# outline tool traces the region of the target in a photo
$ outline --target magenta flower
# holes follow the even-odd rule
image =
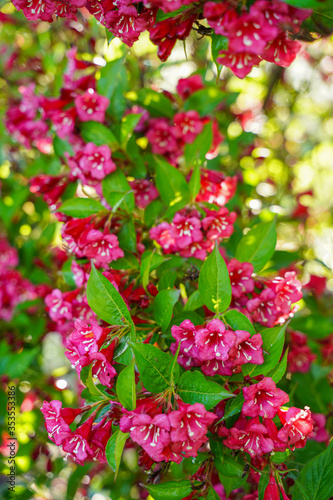
[[[233,361],[234,365],[242,365],[248,363],[259,365],[264,363],[262,345],[263,343],[262,338],[260,333],[256,334],[251,337],[250,333],[246,331],[240,330],[236,330],[235,333],[237,338],[234,347],[230,350],[229,357]]]
[[[180,256],[188,258],[193,257],[204,261],[207,255],[207,252],[211,252],[213,248],[213,243],[209,241],[204,241],[202,240],[198,242],[193,242],[187,247],[179,250]]]
[[[77,415],[81,413],[81,410],[79,409],[62,408],[62,402],[55,400],[50,402],[44,401],[41,410],[43,414],[45,421],[45,426],[51,440],[57,445],[61,445],[65,437],[71,435],[71,431],[69,426],[74,420]]]
[[[85,461],[93,456],[93,451],[90,447],[89,440],[89,436],[93,423],[94,417],[92,416],[80,426],[76,430],[75,432],[70,435],[65,437],[62,442],[62,446],[64,451],[68,453],[73,460],[80,465],[83,465]]]
[[[97,146],[94,143],[90,142],[85,145],[82,153],[77,154],[79,170],[78,176],[84,181],[91,178],[93,180],[101,180],[110,173],[116,170],[116,166],[111,158],[111,150],[107,145]]]
[[[242,413],[247,416],[254,417],[259,416],[272,419],[274,418],[279,408],[289,401],[289,396],[283,391],[277,388],[275,383],[270,377],[265,377],[263,380],[248,387],[243,387],[243,392],[245,401],[242,408]]]
[[[243,78],[249,74],[254,66],[258,66],[261,60],[256,54],[247,51],[241,52],[233,52],[229,50],[227,51],[224,50],[219,52],[219,57],[217,58],[217,62],[230,68],[235,75],[239,78]]]
[[[264,494],[263,500],[280,500],[280,496],[279,489],[274,476],[271,472],[269,479],[269,481],[265,489]]]
[[[180,353],[189,356],[194,356],[195,358],[199,358],[199,352],[197,347],[195,343],[196,334],[198,327],[195,327],[190,320],[185,320],[178,326],[174,324],[171,328],[171,333],[174,338],[177,342],[177,348],[179,343],[181,344]]]
[[[79,119],[84,122],[89,120],[100,122],[104,122],[105,118],[105,113],[110,103],[109,99],[105,97],[100,95],[92,89],[90,88],[82,95],[77,95],[74,100],[75,106]]]
[[[213,203],[222,207],[234,196],[237,186],[237,177],[226,177],[224,173],[222,172],[205,169],[201,169],[201,185],[199,193],[197,196],[196,201],[205,201],[209,203]]]
[[[230,330],[226,330],[223,322],[217,319],[213,319],[212,321],[208,322],[205,328],[198,328],[195,341],[199,351],[199,356],[202,361],[217,359],[217,360],[222,361],[226,360],[231,347],[233,347],[237,338],[235,333]]]
[[[192,110],[185,112],[177,113],[174,117],[174,131],[176,136],[181,139],[186,143],[191,143],[195,140],[196,136],[202,132],[203,128],[203,123],[197,111]]]
[[[205,361],[201,364],[201,369],[204,374],[208,376],[222,375],[223,376],[231,376],[233,372],[234,364],[229,358],[225,360],[221,360],[213,359]]]
[[[230,278],[232,289],[232,294],[234,298],[240,298],[242,295],[252,293],[254,289],[254,281],[252,277],[253,271],[253,265],[247,262],[241,263],[235,259],[231,259],[227,266]]]
[[[157,241],[156,242],[162,246],[164,252],[168,254],[176,252],[178,250],[178,246],[176,240],[171,233],[171,226],[168,222],[163,222],[157,226],[150,229],[149,234],[150,238]]]
[[[97,266],[101,266],[105,267],[107,264],[124,256],[123,250],[119,248],[119,244],[117,236],[113,234],[104,234],[98,230],[91,229],[86,236],[86,244],[84,248],[84,254],[89,258],[93,259]]]
[[[304,410],[294,407],[278,410],[278,415],[283,426],[278,433],[278,438],[282,441],[289,444],[287,445],[293,450],[296,448],[302,448],[306,445],[306,440],[311,434],[313,430],[313,421],[311,417],[311,413],[309,408],[305,406]]]
[[[158,8],[162,10],[163,12],[167,13],[172,12],[177,10],[185,5],[189,5],[194,0],[166,0],[168,1],[160,0],[144,0],[144,5],[147,7],[154,8]]]
[[[118,8],[117,10],[113,9],[105,9],[104,13],[105,25],[116,36],[117,36],[130,47],[138,40],[141,33],[149,28],[155,22],[155,12],[152,10],[143,8],[142,7],[139,14],[134,4],[129,1],[124,2],[117,2],[116,4]]]
[[[178,145],[177,140],[174,129],[169,124],[168,120],[165,118],[154,118],[149,121],[149,129],[146,136],[152,148],[152,152],[156,154],[169,154],[178,150]]]
[[[274,447],[273,441],[267,436],[267,430],[265,426],[259,422],[259,417],[256,417],[246,422],[244,429],[237,428],[237,421],[235,427],[230,428],[230,433],[231,435],[224,440],[224,445],[232,449],[239,450],[243,450],[248,453],[249,453],[252,458],[272,452]]]
[[[184,100],[186,99],[195,92],[203,88],[204,88],[202,77],[199,75],[191,75],[191,76],[187,78],[183,78],[179,80],[176,89],[180,97]]]
[[[176,240],[179,249],[183,249],[195,242],[199,242],[203,239],[203,235],[201,231],[201,223],[199,218],[194,216],[190,217],[182,215],[178,212],[174,217],[171,226],[170,233],[172,237]]]
[[[188,439],[195,441],[206,435],[208,427],[212,424],[217,417],[214,413],[208,412],[202,404],[198,403],[191,405],[178,401],[179,410],[170,412],[168,415],[171,426],[170,434],[172,442],[180,441],[183,442]]]
[[[267,43],[275,38],[279,31],[276,27],[269,24],[261,13],[257,12],[256,14],[250,14],[242,15],[228,25],[228,34],[229,42],[228,51],[235,53],[245,53],[257,55],[261,55]]]
[[[294,40],[290,40],[286,34],[283,31],[280,35],[269,42],[263,51],[261,55],[264,60],[274,63],[279,66],[288,67],[295,59],[297,55],[300,51],[302,47],[301,41]]]
[[[159,461],[159,455],[163,448],[170,443],[170,422],[168,416],[164,414],[158,414],[152,418],[147,414],[140,414],[134,416],[132,420],[132,426],[130,430],[130,436],[132,440],[141,445],[144,450],[156,461]]]
[[[92,451],[93,455],[93,460],[102,463],[107,463],[105,452],[106,445],[112,433],[112,420],[105,417],[100,421],[93,424],[89,438],[89,445]]]
[[[326,429],[326,420],[327,420],[325,415],[320,413],[312,413],[311,416],[312,416],[313,424],[313,430],[311,434],[309,435],[309,439],[312,439],[317,441],[318,442],[325,442],[329,440],[330,439],[330,435],[328,433]]]
[[[45,297],[45,305],[46,303],[48,313],[52,320],[55,321],[65,319],[69,320],[73,318],[72,311],[72,304],[64,299],[63,293],[59,289],[55,289]]]
[[[160,196],[154,184],[147,179],[136,179],[133,181],[128,182],[134,193],[136,205],[140,208],[144,209],[148,205],[154,200]]]
[[[226,238],[230,237],[234,230],[233,225],[236,219],[236,213],[232,212],[229,213],[228,208],[222,207],[217,211],[205,209],[207,215],[202,221],[202,226],[209,240],[215,240],[219,238]]]
[[[247,310],[252,314],[253,321],[257,322],[267,327],[273,327],[279,316],[279,313],[276,306],[275,301],[276,293],[270,288],[266,288],[259,294],[261,295],[254,294],[254,298],[249,300],[246,305]]]
[[[289,314],[291,309],[292,304],[298,301],[302,298],[302,288],[301,283],[297,280],[295,272],[286,272],[283,277],[277,277],[268,284],[269,288],[273,290],[276,296],[275,299],[275,304],[283,314]]]
[[[8,241],[6,237],[0,234],[0,272],[7,270],[7,269],[16,267],[19,263],[17,250],[15,248],[10,246]]]

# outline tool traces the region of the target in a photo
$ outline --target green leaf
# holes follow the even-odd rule
[[[73,149],[71,145],[71,144],[64,140],[59,138],[58,136],[55,136],[53,141],[53,145],[54,151],[56,155],[62,158],[65,157],[64,153],[66,152],[73,156],[74,153]]]
[[[191,482],[186,479],[176,481],[170,481],[165,483],[154,485],[153,484],[147,485],[141,485],[146,488],[154,500],[181,500],[189,495],[193,491]]]
[[[93,463],[89,462],[91,463],[87,463],[82,466],[76,466],[75,470],[73,471],[68,479],[66,495],[66,500],[72,500],[75,496],[77,490],[81,484],[83,478],[89,471],[92,467]]]
[[[284,344],[284,337],[285,333],[286,325],[276,327],[263,330],[260,333],[262,337],[263,341],[262,347],[264,351],[264,363],[261,365],[254,365],[248,364],[242,365],[242,372],[244,375],[248,375],[252,377],[260,375],[266,375],[276,367],[280,360]]]
[[[267,377],[268,377],[272,378],[275,383],[277,384],[285,374],[287,367],[288,349],[287,349],[282,359],[275,367],[275,368],[267,373]]]
[[[109,204],[114,209],[115,205],[119,205],[119,201],[121,198],[121,208],[128,213],[132,214],[135,208],[135,204],[134,195],[124,173],[119,169],[118,169],[103,179],[102,184],[103,195],[106,200]]]
[[[221,420],[222,421],[223,421],[229,418],[233,417],[241,412],[244,403],[244,399],[243,392],[241,392],[232,400],[227,402],[225,410],[224,415]]]
[[[197,164],[197,167],[202,164],[205,160],[206,153],[208,152],[211,147],[213,137],[212,128],[212,121],[204,126],[203,130],[195,139],[192,144],[186,144],[184,153],[187,166],[192,166],[193,164]],[[190,188],[193,200],[198,193],[200,188],[200,171],[199,169],[198,177],[198,181],[196,181],[196,186],[198,185],[197,191],[194,197],[190,185]],[[191,183],[194,173],[192,175],[190,183]]]
[[[26,349],[19,353],[12,353],[8,352],[8,347],[5,343],[1,343],[0,348],[1,353],[0,362],[0,375],[6,375],[10,378],[14,378],[22,376],[24,372],[28,369],[36,357],[40,350],[40,348],[36,347],[32,349]]]
[[[195,290],[188,299],[184,307],[184,311],[193,311],[203,306],[203,301],[198,290]]]
[[[308,494],[304,487],[298,480],[294,479],[294,485],[292,493],[293,497],[292,498],[296,500],[312,500],[312,499]]]
[[[155,91],[151,89],[140,89],[140,90],[128,92],[125,96],[129,100],[142,106],[147,110],[152,117],[156,117],[165,116],[172,119],[174,112],[170,100],[163,94]]]
[[[98,201],[90,198],[74,198],[67,200],[59,207],[58,211],[72,217],[81,218],[89,217],[89,216],[106,210],[104,206]]]
[[[215,86],[211,86],[199,90],[192,94],[186,101],[184,105],[185,111],[191,110],[195,110],[202,116],[213,113],[216,109],[226,98],[227,94]]]
[[[120,80],[116,76],[124,65],[124,58],[122,57],[108,62],[100,71],[100,77],[97,83],[97,90],[99,94],[111,99],[116,87]],[[110,31],[107,36],[111,35]]]
[[[145,290],[149,282],[149,274],[160,265],[165,262],[165,258],[161,255],[157,254],[153,251],[144,256],[141,263],[140,272],[142,283],[143,286]]]
[[[131,411],[135,409],[136,405],[136,388],[135,379],[134,360],[132,360],[131,364],[121,371],[117,378],[116,389],[117,395],[119,400],[123,407]]]
[[[288,449],[284,452],[275,452],[271,454],[271,461],[274,463],[278,464],[283,463],[287,460],[291,453],[289,449]]]
[[[198,371],[191,372],[187,370],[181,377],[177,385],[180,396],[185,403],[193,404],[197,402],[203,404],[207,410],[208,410],[217,405],[221,401],[233,397],[233,395],[218,384],[211,381],[207,381],[202,373]]]
[[[251,335],[251,336],[255,334],[256,333],[254,328],[252,324],[248,318],[243,314],[236,310],[228,310],[224,315],[225,320],[228,324],[233,330],[243,330],[248,331]]]
[[[220,496],[214,489],[213,487],[210,487],[207,495],[206,500],[220,500],[221,497]]]
[[[311,500],[328,500],[333,494],[333,442],[332,439],[327,449],[315,457],[309,462],[303,468],[299,477],[299,482],[304,488]],[[303,498],[298,491],[296,495],[293,494],[293,500],[302,500]]]
[[[236,252],[236,259],[242,262],[250,262],[253,266],[255,272],[259,272],[271,258],[274,253],[277,239],[276,228],[276,222],[275,219],[270,222],[265,223],[261,223],[255,226],[242,238],[237,247]]]
[[[146,390],[154,393],[158,393],[162,392],[170,386],[170,382],[172,365],[171,365],[173,358],[168,354],[163,352],[156,347],[149,344],[135,344],[131,343],[135,355],[135,359],[142,382]],[[179,365],[176,365],[173,376],[176,383],[179,377]]]
[[[87,285],[87,297],[88,303],[92,310],[96,313],[98,317],[110,324],[115,325],[130,325],[134,332],[134,327],[131,316],[125,303],[120,294],[107,278],[98,271],[92,263],[91,273]]]
[[[108,463],[112,469],[115,473],[115,479],[117,476],[123,451],[126,441],[129,437],[129,433],[123,433],[122,431],[118,430],[110,437],[107,443],[105,451]]]
[[[172,317],[173,307],[178,300],[180,294],[180,290],[171,289],[160,291],[155,298],[153,306],[154,317],[156,322],[161,326],[162,331],[166,330],[170,322]]]
[[[217,470],[219,474],[220,474],[227,477],[237,477],[242,478],[244,471],[244,464],[237,463],[235,460],[228,456],[224,456],[223,461],[218,459],[214,462]]]
[[[95,384],[92,375],[92,369],[91,364],[87,366],[83,367],[80,373],[80,379],[82,383],[86,386],[89,391],[91,395],[99,397],[99,401],[105,399],[103,393],[99,391],[98,387]]]
[[[332,333],[333,329],[333,322],[331,318],[327,317],[317,314],[311,314],[305,317],[301,317],[293,318],[290,324],[290,327],[295,330],[300,331],[306,334],[313,339],[321,339],[326,337]]]
[[[174,167],[170,165],[167,161],[162,158],[156,158],[156,186],[164,203],[171,207],[178,209],[186,205],[190,200],[190,193],[188,185],[183,175]]]
[[[161,200],[157,199],[148,204],[144,212],[144,221],[145,225],[149,228],[157,223],[156,222],[156,221],[163,209],[164,205]]]
[[[123,117],[121,121],[120,135],[120,139],[122,147],[125,148],[130,138],[142,115],[142,113],[138,114],[129,114]]]
[[[269,480],[269,476],[267,472],[265,473],[261,473],[258,486],[258,500],[263,500],[266,487],[267,487]]]
[[[120,247],[124,250],[129,252],[136,253],[137,249],[136,245],[137,243],[136,232],[134,222],[132,217],[129,221],[123,222],[119,231],[117,235]]]
[[[222,313],[227,309],[231,301],[231,286],[227,267],[219,251],[218,245],[216,241],[214,249],[202,266],[199,277],[199,292],[204,303],[210,310],[216,313]]]
[[[217,69],[218,77],[220,74],[221,70],[223,66],[221,65],[217,62],[217,58],[219,57],[219,52],[223,50],[227,50],[229,41],[227,37],[213,33],[210,35],[212,40],[211,45],[212,57]]]
[[[119,146],[118,140],[115,136],[112,131],[102,124],[98,122],[92,121],[88,121],[80,123],[81,134],[85,142],[93,142],[96,146],[107,145],[112,149],[113,149]]]

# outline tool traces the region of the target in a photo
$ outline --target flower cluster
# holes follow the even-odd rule
[[[257,0],[248,7],[244,3],[228,1],[224,2],[205,1],[198,4],[189,0],[174,0],[166,2],[159,0],[145,0],[143,4],[135,0],[100,1],[96,0],[68,0],[61,2],[54,0],[44,0],[29,2],[25,0],[12,0],[17,9],[22,10],[27,19],[51,22],[57,16],[77,20],[77,10],[84,7],[104,26],[129,46],[133,45],[143,31],[148,31],[152,42],[158,46],[158,56],[163,62],[168,58],[177,40],[186,40],[193,28],[206,34],[200,22],[204,17],[215,34],[227,38],[228,46],[227,50],[221,50],[216,61],[229,67],[240,79],[248,74],[254,65],[258,65],[261,60],[272,62],[280,66],[289,66],[301,48],[301,43],[293,38],[299,33],[302,22],[311,15],[311,10],[292,7],[280,0]],[[168,14],[168,18],[156,21],[156,15],[159,10]]]
[[[220,375],[229,376],[234,372],[240,371],[240,366],[248,363],[261,365],[264,361],[262,347],[263,342],[260,333],[251,336],[249,332],[242,330],[233,331],[226,328],[222,321],[214,318],[205,325],[194,326],[190,320],[185,320],[178,326],[172,326],[171,331],[176,342],[171,345],[171,352],[175,353],[180,343],[180,348],[177,362],[187,370],[193,367],[200,366],[203,373],[208,376]]]
[[[206,258],[207,252],[211,252],[215,241],[220,241],[230,237],[233,231],[233,224],[237,218],[234,212],[229,213],[228,208],[222,207],[217,211],[204,208],[205,217],[202,218],[200,213],[195,209],[190,210],[184,209],[179,212],[175,215],[171,224],[164,222],[155,227],[150,230],[150,237],[158,243],[166,254],[178,252],[184,257],[194,257],[203,260]]]
[[[34,285],[27,279],[23,277],[20,271],[15,269],[18,264],[18,255],[16,249],[11,246],[4,235],[0,235],[0,319],[7,322],[11,320],[15,312],[16,306],[22,302],[31,301],[38,297],[38,291]]]
[[[131,412],[126,411],[124,416],[120,420],[120,429],[124,432],[129,432],[132,440],[141,446],[144,451],[152,458],[154,462],[169,461],[180,463],[185,457],[196,457],[199,449],[208,439],[207,434],[208,427],[218,418],[214,413],[206,411],[204,405],[197,403],[192,405],[184,403],[179,399],[177,399],[177,410],[173,410],[163,413],[162,408],[153,402],[140,401],[136,409]]]

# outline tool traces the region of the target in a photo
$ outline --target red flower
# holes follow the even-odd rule
[[[195,342],[199,350],[199,356],[202,361],[211,360],[215,359],[221,361],[228,359],[228,354],[230,350],[234,345],[237,337],[233,331],[226,329],[222,321],[214,318],[212,321],[208,322],[205,328],[198,328],[196,335]]]
[[[243,392],[245,401],[242,408],[242,412],[244,415],[254,417],[259,416],[272,419],[274,418],[279,408],[289,401],[289,396],[283,391],[277,388],[273,380],[266,376],[264,379],[256,384],[254,384],[249,387],[243,387]]]
[[[229,356],[232,361],[234,365],[242,365],[246,363],[249,363],[258,365],[263,364],[264,361],[262,347],[261,347],[263,342],[260,333],[256,334],[251,337],[250,333],[246,331],[240,330],[236,330],[235,333],[237,338],[236,339],[234,347],[230,351]]]
[[[271,472],[268,484],[265,489],[263,500],[280,500],[280,498],[279,489],[274,476]]]
[[[240,298],[242,295],[252,293],[254,289],[254,281],[252,277],[253,271],[253,265],[247,262],[241,263],[235,259],[231,259],[227,266],[230,278],[232,289],[232,294],[234,298]]]
[[[100,122],[104,122],[105,118],[105,112],[108,107],[110,103],[109,99],[96,93],[93,89],[89,88],[83,95],[79,95],[75,97],[74,101],[77,113],[80,120],[84,122],[89,120]]]
[[[313,421],[311,417],[311,413],[308,407],[305,407],[304,410],[295,407],[291,407],[287,409],[281,409],[277,412],[283,426],[278,433],[278,438],[282,441],[289,444],[288,445],[292,450],[296,448],[302,448],[306,445],[306,440],[311,434],[313,430]]]
[[[196,136],[202,132],[203,128],[203,123],[197,111],[192,110],[187,112],[177,113],[174,117],[174,131],[177,137],[182,140],[186,143],[191,143],[195,140]]]
[[[240,430],[237,425],[239,421],[237,421],[235,427],[230,428],[230,433],[231,435],[224,440],[224,444],[231,449],[243,450],[248,453],[249,453],[252,458],[254,457],[263,455],[272,451],[274,447],[273,441],[268,436],[266,427],[259,422],[259,417],[255,417],[244,424],[241,420],[240,426]]]

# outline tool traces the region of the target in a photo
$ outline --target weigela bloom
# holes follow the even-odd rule
[[[81,410],[79,409],[62,408],[62,402],[55,400],[50,402],[44,401],[41,410],[44,416],[45,422],[45,426],[50,438],[56,445],[60,445],[65,437],[69,436],[71,432],[69,425],[73,422],[77,415],[81,413]]]
[[[144,31],[149,30],[155,21],[155,11],[150,9],[141,8],[140,14],[134,4],[129,0],[123,0],[114,3],[119,9],[114,8],[110,10],[104,9],[103,23],[113,34],[119,38],[130,47],[139,39],[140,34]]]
[[[242,408],[242,413],[247,416],[254,417],[258,416],[273,419],[280,407],[289,401],[289,396],[283,391],[277,388],[275,383],[270,377],[265,377],[263,380],[248,387],[243,387],[243,392],[245,401]]]
[[[247,309],[251,314],[254,321],[259,323],[268,327],[273,327],[279,316],[279,312],[275,303],[275,299],[276,295],[274,291],[270,288],[266,288],[259,294],[253,294],[253,298],[249,300],[246,304]]]
[[[90,142],[85,145],[82,151],[78,151],[74,157],[71,157],[67,154],[68,163],[72,171],[72,175],[76,176],[84,183],[93,183],[101,180],[110,173],[116,170],[116,166],[111,158],[111,150],[107,145],[97,146],[93,143]]]
[[[199,358],[199,353],[198,348],[195,343],[197,329],[190,320],[185,320],[178,326],[174,324],[171,328],[171,333],[174,338],[177,341],[176,346],[177,349],[179,342],[181,345],[179,353],[188,356],[194,356],[195,358]]]
[[[95,262],[97,266],[106,266],[107,264],[124,256],[123,249],[119,248],[119,244],[117,236],[113,234],[105,234],[98,230],[92,229],[87,234],[85,239],[86,243],[84,247],[84,253],[86,257],[90,258]]]
[[[293,450],[296,448],[302,448],[306,445],[306,440],[311,434],[313,430],[313,421],[311,417],[311,413],[309,408],[305,406],[304,410],[294,407],[278,410],[278,415],[283,426],[278,433],[278,438],[282,441],[288,444],[289,447]]]
[[[105,118],[105,113],[110,103],[109,99],[105,97],[100,95],[94,90],[90,88],[85,93],[81,95],[77,95],[74,100],[75,106],[79,119],[84,122],[89,120],[100,122],[104,122]]]
[[[65,436],[61,443],[63,450],[69,454],[70,458],[80,465],[83,465],[85,461],[93,456],[93,452],[88,441],[94,418],[92,415],[89,419],[76,429],[76,431],[68,436]]]
[[[201,178],[200,185],[200,190],[195,201],[202,201],[215,204],[223,207],[235,194],[237,185],[237,177],[226,177],[224,173],[216,171],[204,169],[200,169]]]
[[[180,97],[184,100],[197,91],[204,88],[204,83],[203,85],[202,77],[199,75],[191,75],[191,76],[187,78],[179,79],[176,89]]]
[[[30,189],[31,193],[42,196],[44,201],[49,205],[51,209],[55,209],[61,197],[66,189],[68,185],[68,179],[64,176],[61,175],[57,176],[51,176],[44,174],[39,175],[31,178],[30,181]]]
[[[228,24],[228,33],[229,43],[228,50],[234,53],[244,53],[260,55],[265,47],[268,41],[272,40],[278,35],[278,29],[268,23],[263,15],[258,12],[255,14],[248,14],[240,16],[234,21]]]
[[[308,439],[312,439],[318,442],[325,442],[329,440],[330,439],[330,435],[328,433],[326,429],[326,420],[327,420],[325,415],[320,413],[312,413],[311,415],[313,422],[313,430]]]
[[[171,233],[171,226],[168,222],[163,222],[157,226],[150,229],[149,234],[150,238],[156,241],[160,245],[162,246],[164,252],[168,254],[176,252],[178,250],[178,246],[175,239]]]
[[[151,146],[153,153],[162,155],[174,152],[178,150],[178,146],[176,134],[174,129],[169,124],[168,120],[165,118],[154,118],[149,121],[149,128],[146,136]]]
[[[188,438],[193,441],[197,441],[206,435],[208,427],[217,419],[216,415],[206,410],[203,404],[197,403],[191,405],[178,401],[178,410],[170,412],[168,416],[171,426],[170,434],[172,442],[178,441],[183,442]]]
[[[236,219],[236,213],[232,212],[229,213],[229,209],[222,207],[217,211],[205,209],[206,213],[206,217],[202,221],[202,228],[206,231],[206,235],[209,240],[215,240],[219,238],[229,238],[234,231],[233,224]]]
[[[230,278],[231,285],[232,289],[232,294],[234,298],[240,298],[242,295],[252,293],[254,290],[254,281],[252,277],[253,271],[253,264],[246,262],[241,263],[235,259],[231,259],[227,266]]]
[[[143,209],[147,207],[152,201],[159,197],[159,193],[153,183],[147,179],[138,179],[129,182],[130,186],[133,191],[135,199],[135,202],[138,207]]]
[[[268,286],[273,290],[276,296],[274,301],[276,305],[284,314],[289,314],[292,304],[298,301],[302,298],[302,291],[301,283],[297,280],[295,272],[286,272],[283,277],[277,277],[270,282]]]
[[[219,360],[215,358],[202,362],[201,367],[202,372],[206,375],[209,376],[221,375],[224,376],[231,376],[233,373],[234,365],[233,361],[229,358],[225,360]]]
[[[7,270],[9,268],[13,268],[17,266],[18,264],[18,257],[17,250],[9,245],[7,239],[4,235],[0,235],[0,274],[3,270]]]
[[[269,479],[269,481],[265,489],[264,494],[263,500],[280,500],[280,498],[279,489],[274,476],[271,472]]]
[[[212,321],[208,322],[205,328],[198,328],[196,333],[195,342],[198,348],[200,359],[203,361],[217,359],[219,362],[228,359],[228,354],[230,350],[234,345],[236,341],[236,334],[232,331],[226,329],[222,321],[214,318]]]
[[[202,132],[203,128],[203,124],[201,118],[197,111],[192,110],[185,112],[177,113],[174,117],[173,121],[174,125],[174,131],[176,136],[181,139],[186,143],[191,143],[195,140],[196,136]]]
[[[112,420],[105,417],[99,422],[93,423],[90,434],[89,439],[89,445],[92,451],[93,455],[92,459],[101,463],[107,463],[107,461],[105,453],[105,449],[108,441],[111,436],[112,432]]]
[[[232,361],[234,365],[242,365],[247,363],[259,365],[264,363],[262,346],[263,342],[260,332],[256,334],[251,337],[250,333],[246,331],[240,330],[236,330],[235,333],[237,338],[234,345],[231,349],[229,353],[229,357]]]
[[[258,66],[261,60],[255,53],[249,53],[248,51],[240,52],[233,52],[224,50],[219,52],[219,57],[217,58],[217,62],[222,65],[229,67],[236,76],[241,79],[248,75],[251,71],[254,66]]]
[[[45,303],[47,307],[47,311],[52,320],[55,321],[62,319],[66,319],[68,320],[73,318],[72,309],[72,304],[68,301],[66,301],[65,296],[59,289],[54,289],[51,293],[45,297]]]
[[[272,440],[268,436],[266,427],[259,421],[259,417],[255,417],[245,423],[242,419],[240,423],[236,422],[235,426],[229,429],[231,435],[224,440],[224,445],[232,449],[238,450],[242,450],[250,454],[251,457],[260,456],[273,451],[274,445]]]
[[[179,249],[183,249],[196,242],[200,242],[203,238],[203,235],[201,231],[201,223],[200,219],[196,216],[192,216],[182,215],[181,213],[177,213],[174,217],[171,225],[170,234],[175,240]]]

